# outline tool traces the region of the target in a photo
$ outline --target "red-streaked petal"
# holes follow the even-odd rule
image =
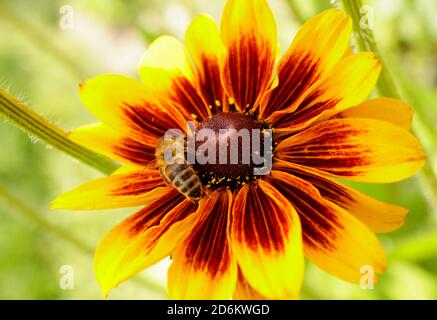
[[[176,107],[184,116],[187,120],[198,117],[202,120],[207,118],[210,113],[207,104],[201,96],[194,84],[195,80],[188,55],[182,42],[170,36],[162,36],[155,40],[150,46],[144,55],[140,64],[140,74],[143,82],[153,94],[159,96],[161,100],[167,101]]]
[[[367,118],[383,120],[397,125],[406,130],[410,130],[411,129],[413,114],[411,107],[400,100],[387,97],[381,97],[366,101],[360,104],[347,109],[334,116],[336,118]]]
[[[337,176],[356,181],[380,183],[396,182],[407,178],[413,175],[423,166],[426,157],[417,139],[409,132],[388,122],[372,119],[351,118],[331,120],[320,123],[279,143],[275,150],[275,155],[280,159],[322,170]]]
[[[294,132],[302,130],[320,118],[329,118],[330,115],[337,113],[353,105],[360,103],[369,96],[378,78],[381,68],[380,62],[374,58],[374,53],[360,53],[347,56],[335,65],[325,80],[313,89],[312,93],[306,97],[294,112],[277,112],[272,115],[270,119],[277,132]]]
[[[384,272],[386,265],[386,259],[383,249],[375,235],[356,218],[338,206],[322,198],[317,190],[307,182],[284,172],[274,170],[268,180],[278,190],[291,202],[298,213],[301,221],[305,255],[313,262],[325,270],[345,280],[358,284],[363,276],[361,272],[363,266],[370,266],[374,272],[374,281],[377,281],[377,274]]]
[[[353,215],[370,228],[374,232],[390,232],[400,227],[403,223],[408,210],[404,208],[377,200],[370,197],[341,183],[334,180],[334,178],[318,170],[283,161],[278,161],[273,165],[273,169],[286,172],[298,177],[310,183],[318,189],[322,197],[340,206]]]
[[[257,107],[262,97],[270,85],[273,77],[276,57],[277,45],[277,36],[276,25],[270,8],[265,0],[228,0],[223,15],[221,26],[222,39],[227,50],[223,72],[223,78],[225,87],[228,94],[234,101],[238,110],[243,111]]]
[[[224,55],[224,49],[219,30],[214,20],[208,16],[204,15],[198,15],[192,22],[186,32],[185,42],[196,67],[195,81],[204,99],[211,110],[212,115],[221,111],[227,111],[228,99],[223,87],[221,77],[221,71]]]
[[[118,208],[129,207],[144,205],[149,201],[160,196],[160,191],[154,189],[166,186],[158,170],[146,169],[142,170],[121,174],[116,174],[90,181],[82,185],[59,196],[51,203],[51,207],[55,209],[82,210],[92,210]]]
[[[168,273],[168,287],[169,297],[173,299],[229,299],[234,291],[237,275],[237,265],[228,240],[227,231],[232,199],[231,191],[217,191],[199,202],[199,218],[194,227],[183,241],[175,250],[172,257],[173,261]]]
[[[302,248],[301,228],[298,215],[287,199],[268,183],[261,180],[256,183],[250,183],[242,187],[235,199],[234,203],[231,236],[232,247],[239,266],[245,278],[252,288],[269,299],[289,299],[295,297],[299,292],[302,282],[304,267]]]
[[[169,129],[175,129],[186,130],[186,120],[178,110],[174,108],[164,101],[158,101],[146,86],[134,80],[124,76],[116,75],[102,75],[88,80],[80,86],[80,97],[85,106],[100,120],[113,129],[128,136],[132,139],[149,144],[151,137],[158,138],[162,136]]]
[[[94,266],[96,277],[102,289],[103,295],[106,296],[109,291],[120,283],[130,278],[139,272],[169,255],[180,240],[187,234],[194,224],[197,204],[187,200],[172,187],[168,187],[161,197],[157,198],[146,207],[124,220],[110,231],[100,243],[96,250],[94,261]]]
[[[145,166],[153,160],[155,159],[155,151],[156,137],[150,137],[149,144],[132,139],[128,136],[124,136],[104,124],[99,123],[78,128],[71,132],[69,137],[72,141],[112,158],[124,163],[128,163],[139,166]]]
[[[279,83],[277,87],[270,91],[268,98],[264,100],[261,106],[260,118],[267,118],[273,112],[279,110],[284,110],[293,111],[317,83],[326,77],[334,65],[341,59],[348,47],[352,26],[351,20],[342,10],[332,9],[326,11],[306,22],[301,28],[294,39],[292,44],[280,62],[278,68],[278,79]]]

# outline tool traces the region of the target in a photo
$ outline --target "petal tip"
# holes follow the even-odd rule
[[[59,196],[50,202],[50,208],[54,210],[60,210],[65,209],[62,204],[62,196]]]
[[[68,192],[66,192],[58,196],[50,202],[50,208],[56,210],[72,210],[73,208],[71,205],[73,202],[71,198],[70,197],[70,193]]]
[[[101,295],[102,293],[102,298],[106,300],[107,299],[109,294],[109,290],[103,290],[102,288]]]

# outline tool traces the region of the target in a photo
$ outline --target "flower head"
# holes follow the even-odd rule
[[[219,29],[212,19],[202,14],[195,18],[186,33],[185,44],[169,36],[159,37],[148,49],[140,64],[141,82],[119,75],[99,75],[80,86],[82,103],[102,122],[74,130],[70,139],[126,164],[110,176],[92,181],[60,196],[53,203],[54,208],[86,210],[138,206],[143,207],[111,230],[98,246],[95,256],[95,273],[104,293],[151,265],[170,255],[173,261],[168,274],[168,296],[178,299],[241,298],[270,298],[285,299],[297,297],[302,283],[305,256],[320,267],[344,280],[359,284],[362,266],[371,266],[376,274],[382,273],[387,265],[384,251],[373,232],[391,232],[403,223],[407,210],[369,197],[335,180],[339,178],[355,181],[378,183],[396,182],[411,176],[423,165],[425,156],[416,138],[409,133],[411,122],[411,109],[399,100],[382,98],[365,101],[377,81],[381,65],[372,53],[352,53],[349,48],[352,21],[342,10],[328,10],[305,23],[284,55],[280,58],[275,21],[266,0],[228,0]],[[192,146],[183,150],[178,165],[163,161],[162,140],[169,129],[180,131],[186,138],[209,132],[209,139],[195,140]],[[252,150],[240,134],[246,128],[250,144],[257,140],[262,152],[256,155],[273,160],[267,172],[260,173],[254,156],[244,163],[245,150]],[[196,156],[202,148],[208,151],[207,159],[214,161],[187,160],[190,149]],[[233,144],[236,149],[236,162],[231,161],[230,149],[212,154],[213,149]],[[261,139],[255,140],[255,132],[261,132]],[[191,130],[186,123],[195,120]],[[271,148],[263,149],[270,140]]]

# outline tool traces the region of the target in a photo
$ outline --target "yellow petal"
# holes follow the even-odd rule
[[[144,166],[146,165],[155,158],[155,146],[157,139],[151,135],[150,141],[142,140],[143,143],[132,139],[117,132],[104,124],[99,123],[78,128],[70,133],[69,138],[73,141],[81,145],[107,156],[120,161],[124,163],[128,163],[139,166]]]
[[[228,94],[236,102],[236,108],[242,111],[257,107],[262,97],[272,82],[276,58],[277,42],[277,36],[276,25],[270,8],[265,0],[228,0],[222,17],[221,28],[222,39],[227,50],[224,66],[223,76],[224,84]]]
[[[322,198],[317,190],[309,183],[287,173],[273,170],[269,182],[291,202],[298,213],[301,221],[305,256],[318,266],[336,276],[359,285],[364,275],[363,271],[372,270],[368,275],[370,281],[377,282],[377,275],[384,272],[386,265],[386,259],[383,249],[378,240],[370,230],[356,218],[340,207]]]
[[[164,101],[158,101],[146,86],[130,78],[118,75],[102,75],[89,80],[80,86],[80,97],[85,106],[101,121],[116,131],[125,133],[131,138],[141,142],[150,140],[150,136],[157,138],[161,137],[169,129],[175,129],[186,130],[186,121],[180,112],[168,104]]]
[[[239,269],[238,274],[237,285],[234,293],[233,298],[237,300],[265,300],[266,298],[250,286],[250,285],[244,277],[244,276],[241,271]]]
[[[185,48],[181,42],[175,38],[170,36],[161,36],[152,43],[147,50],[139,63],[140,73],[144,70],[150,68],[162,69],[177,74],[179,73],[191,80],[192,78],[192,70],[190,61]]]
[[[202,120],[208,117],[209,111],[207,104],[201,96],[194,84],[195,82],[191,65],[187,52],[182,42],[172,37],[166,36],[162,36],[155,40],[150,46],[142,58],[139,69],[142,80],[150,92],[157,96],[162,100],[167,101],[173,105],[183,114],[186,119],[192,119],[192,115],[194,115]]]
[[[121,174],[130,173],[136,171],[140,171],[138,170],[144,169],[144,167],[133,164],[124,164],[117,168],[111,175]],[[150,162],[147,166],[148,169],[156,169],[156,168],[149,167],[152,165],[151,164]]]
[[[348,56],[336,64],[326,79],[314,88],[313,92],[302,101],[294,112],[278,112],[272,115],[271,120],[278,132],[293,132],[301,130],[321,118],[327,118],[353,105],[359,104],[368,97],[376,83],[381,69],[381,65],[379,61],[375,59],[373,53],[361,53]]]
[[[325,78],[336,63],[342,58],[349,46],[350,35],[352,30],[352,25],[351,20],[343,11],[335,9],[330,9],[311,19],[302,26],[295,37],[290,47],[281,60],[278,67],[278,79],[279,83],[277,87],[270,91],[268,99],[265,99],[261,107],[261,117],[266,118],[271,115],[274,111],[282,110],[293,111],[298,105],[312,90],[317,84]]]
[[[173,188],[169,187],[161,192],[161,196],[153,201],[146,207],[124,220],[110,231],[100,243],[96,250],[94,261],[94,267],[97,280],[105,297],[112,288],[169,255],[182,237],[184,237],[193,225],[196,217],[193,213],[196,209],[197,205],[187,200]]]
[[[188,29],[185,38],[185,42],[196,67],[196,72],[195,79],[198,87],[204,99],[207,103],[213,114],[227,109],[228,100],[222,84],[221,76],[221,72],[224,56],[224,49],[219,30],[213,19],[205,15],[198,15],[192,22]]]
[[[384,183],[397,182],[412,176],[423,166],[426,157],[419,142],[413,135],[399,127],[388,122],[373,119],[349,118],[324,121],[279,143],[275,150],[275,155],[280,159],[315,168],[346,179],[365,182]]]
[[[233,211],[233,220],[231,230],[231,243],[239,266],[249,285],[262,295],[270,299],[289,299],[296,296],[300,290],[303,277],[304,267],[300,221],[296,212],[287,199],[268,183],[261,180],[256,183],[251,183],[242,187],[235,199]]]
[[[238,275],[237,284],[234,292],[233,299],[238,300],[267,300],[267,298],[255,290],[247,281],[241,271],[242,270],[239,270]],[[295,300],[299,299],[299,295],[291,295],[287,297],[287,298],[291,300]]]
[[[318,170],[283,161],[278,161],[273,165],[273,169],[286,172],[298,177],[310,183],[317,188],[321,195],[326,199],[338,205],[360,220],[374,232],[390,232],[400,227],[404,222],[408,209],[374,199],[337,181],[332,177]]]
[[[51,204],[52,209],[85,210],[92,210],[131,207],[145,204],[152,199],[159,195],[154,189],[165,186],[164,182],[158,170],[144,170],[122,174],[116,174],[90,181],[57,197]]]
[[[201,200],[198,208],[199,219],[188,235],[175,250],[172,256],[173,262],[169,269],[168,276],[168,291],[170,299],[229,299],[234,291],[237,275],[237,265],[228,241],[227,232],[232,196],[231,191],[216,191],[212,195]]]
[[[413,114],[411,107],[400,100],[386,97],[382,97],[380,98],[372,99],[347,109],[334,116],[337,118],[365,118],[378,119],[393,123],[393,124],[397,125],[406,130],[410,130],[411,129]]]
[[[159,169],[156,160],[154,160],[145,165],[138,165],[130,163],[121,165],[121,166],[112,173],[112,175],[117,174],[131,173],[132,172],[144,170],[155,170]]]

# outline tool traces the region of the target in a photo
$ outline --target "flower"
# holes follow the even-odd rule
[[[376,277],[387,267],[384,252],[374,233],[392,231],[402,225],[407,209],[373,199],[336,180],[336,178],[371,183],[388,183],[400,181],[415,174],[425,162],[425,156],[417,139],[409,133],[412,117],[411,109],[399,100],[384,97],[366,101],[377,80],[382,64],[370,53],[351,53],[349,43],[352,26],[351,19],[340,9],[327,10],[304,24],[283,56],[279,57],[276,24],[266,0],[227,0],[220,30],[212,19],[204,15],[196,17],[186,32],[185,45],[174,38],[164,35],[150,45],[140,64],[141,82],[119,75],[100,75],[80,86],[80,97],[84,104],[101,122],[75,130],[71,135],[72,140],[125,164],[110,176],[91,181],[58,197],[52,204],[52,208],[77,210],[143,206],[139,210],[111,230],[100,243],[95,253],[95,274],[105,296],[111,289],[151,265],[170,255],[173,259],[168,274],[168,291],[170,298],[181,299],[271,298],[276,299],[296,298],[301,288],[304,270],[304,256],[328,272],[344,280],[360,284],[362,266],[372,267]],[[219,135],[219,129],[273,129],[273,168],[268,175],[250,174],[255,164],[202,164],[197,162],[186,166],[201,182],[204,193],[199,201],[187,198],[176,183],[169,183],[161,173],[155,154],[159,139],[170,129],[180,129],[187,133],[186,122],[197,119],[196,131],[204,127]]]

